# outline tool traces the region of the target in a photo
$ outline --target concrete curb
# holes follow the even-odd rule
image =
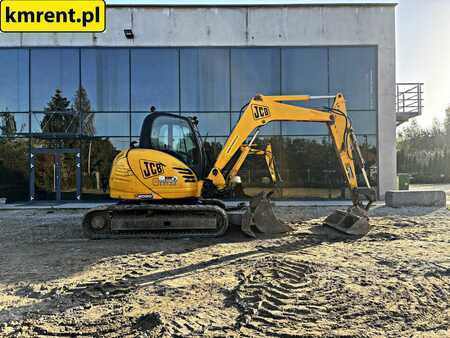
[[[415,191],[399,191],[395,190],[386,192],[386,206],[396,208],[412,206],[429,207],[445,207],[447,203],[447,197],[444,191],[431,190]]]

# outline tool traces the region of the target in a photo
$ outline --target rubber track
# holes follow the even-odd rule
[[[155,238],[162,239],[191,238],[195,237],[199,238],[212,237],[217,237],[222,235],[228,230],[228,218],[225,210],[218,206],[214,205],[160,205],[143,204],[139,205],[117,205],[94,208],[87,212],[83,219],[83,231],[86,236],[91,239],[115,239],[138,238]],[[89,224],[91,216],[97,213],[104,213],[108,220],[109,225],[114,213],[120,213],[125,214],[143,210],[167,211],[175,213],[181,213],[187,217],[192,216],[192,222],[195,223],[195,214],[201,212],[211,212],[221,219],[220,227],[214,230],[196,230],[192,229],[180,230],[169,230],[165,231],[157,230],[122,231],[118,232],[107,231],[97,232],[93,231]]]

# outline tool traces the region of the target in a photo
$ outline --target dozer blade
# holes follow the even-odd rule
[[[262,192],[253,198],[250,202],[250,207],[253,214],[253,218],[254,226],[262,233],[274,234],[290,232],[292,229],[290,226],[278,220],[274,213],[272,205],[269,198],[273,191],[269,192]],[[244,229],[247,231],[243,231],[248,234],[248,229]]]
[[[345,211],[341,210],[337,210],[325,219],[324,224],[339,231],[349,235],[357,236],[361,236],[365,235],[370,231],[371,227],[369,223],[369,219],[366,211],[359,207],[353,207]]]

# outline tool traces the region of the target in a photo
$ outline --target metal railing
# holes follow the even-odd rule
[[[397,125],[401,124],[407,121],[411,118],[418,116],[422,114],[423,104],[423,83],[397,83],[396,96],[396,105]]]

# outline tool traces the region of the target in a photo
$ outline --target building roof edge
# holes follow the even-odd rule
[[[358,0],[351,0],[341,1],[337,0],[333,1],[321,0],[299,0],[273,1],[252,0],[244,1],[230,1],[224,0],[207,2],[199,0],[195,1],[162,1],[138,0],[132,3],[126,0],[106,0],[107,7],[279,7],[302,6],[358,6],[362,7],[367,6],[394,6],[398,5],[398,1],[386,0],[368,0],[364,1]]]

